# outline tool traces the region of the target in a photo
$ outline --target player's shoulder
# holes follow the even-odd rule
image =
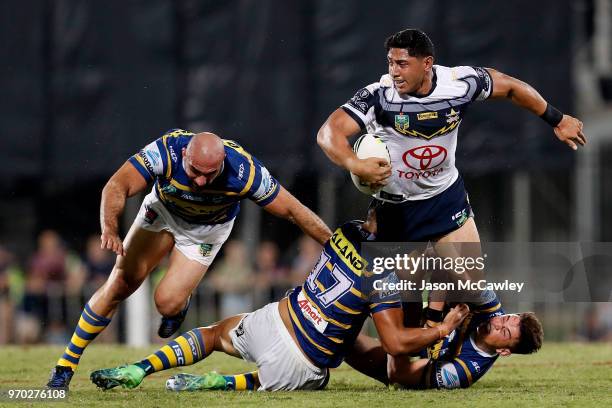
[[[186,130],[177,128],[173,128],[165,132],[161,137],[157,139],[163,148],[168,150],[172,150],[176,154],[180,153],[181,149],[186,146],[195,134],[193,132]]]
[[[238,168],[241,165],[258,165],[259,163],[255,157],[250,154],[242,145],[235,141],[230,139],[223,139],[223,142],[226,155],[226,161],[234,167]]]
[[[464,78],[477,76],[482,73],[485,69],[481,67],[471,66],[466,65],[456,66],[450,66],[435,65],[436,74],[439,79],[447,79],[452,81],[464,79]]]

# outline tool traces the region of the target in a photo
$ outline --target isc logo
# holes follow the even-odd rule
[[[184,355],[182,350],[178,344],[174,344],[171,346],[176,356],[178,365],[184,365],[185,363]]]

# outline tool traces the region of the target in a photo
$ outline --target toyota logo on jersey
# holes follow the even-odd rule
[[[404,153],[402,158],[406,166],[418,171],[428,170],[437,167],[443,163],[447,156],[447,151],[444,147],[436,145],[429,145],[425,146],[420,146],[409,150]]]

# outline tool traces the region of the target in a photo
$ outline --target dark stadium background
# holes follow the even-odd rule
[[[160,1],[2,0],[0,8],[0,244],[10,256],[10,265],[27,280],[29,258],[36,250],[38,233],[52,228],[73,254],[83,254],[88,235],[99,233],[99,192],[110,175],[133,153],[172,127],[212,132],[237,141],[264,162],[280,182],[331,225],[362,216],[369,200],[354,189],[347,174],[330,164],[316,144],[316,132],[329,113],[353,95],[361,87],[377,80],[386,70],[384,37],[406,27],[421,27],[435,42],[438,64],[490,66],[530,83],[560,110],[583,118],[590,146],[576,154],[556,140],[548,124],[504,101],[474,104],[459,133],[458,168],[463,172],[484,241],[609,241],[612,216],[610,178],[610,107],[612,70],[597,50],[602,29],[595,18],[598,1],[345,1],[324,0]],[[299,230],[286,222],[273,219],[247,202],[232,235],[243,242],[251,258],[261,240],[273,240],[281,250],[280,262],[289,265],[298,250]],[[548,319],[557,338],[585,337],[585,316],[592,316],[593,305],[536,306]],[[19,313],[21,298],[6,283],[4,291],[12,303],[12,319]],[[140,202],[134,199],[126,211],[125,225],[129,225]],[[69,332],[80,310],[64,312]],[[563,310],[563,317],[556,317],[550,309]]]

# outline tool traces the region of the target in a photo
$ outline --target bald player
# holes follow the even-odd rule
[[[85,348],[109,323],[120,302],[132,294],[166,255],[170,253],[168,270],[157,286],[154,296],[155,304],[163,319],[157,333],[165,339],[177,331],[184,319],[189,305],[190,295],[200,282],[219,250],[230,234],[242,199],[249,198],[272,214],[295,223],[306,233],[323,245],[332,234],[322,220],[284,189],[260,162],[235,142],[222,139],[212,133],[195,133],[177,129],[168,132],[133,156],[112,176],[102,191],[100,214],[101,230],[101,247],[116,252],[117,258],[113,271],[103,286],[99,288],[86,305],[69,344],[58,361],[47,386],[51,388],[67,388]],[[126,199],[144,190],[153,181],[153,188],[145,198],[133,224],[123,242],[119,234],[119,219],[124,210]]]

